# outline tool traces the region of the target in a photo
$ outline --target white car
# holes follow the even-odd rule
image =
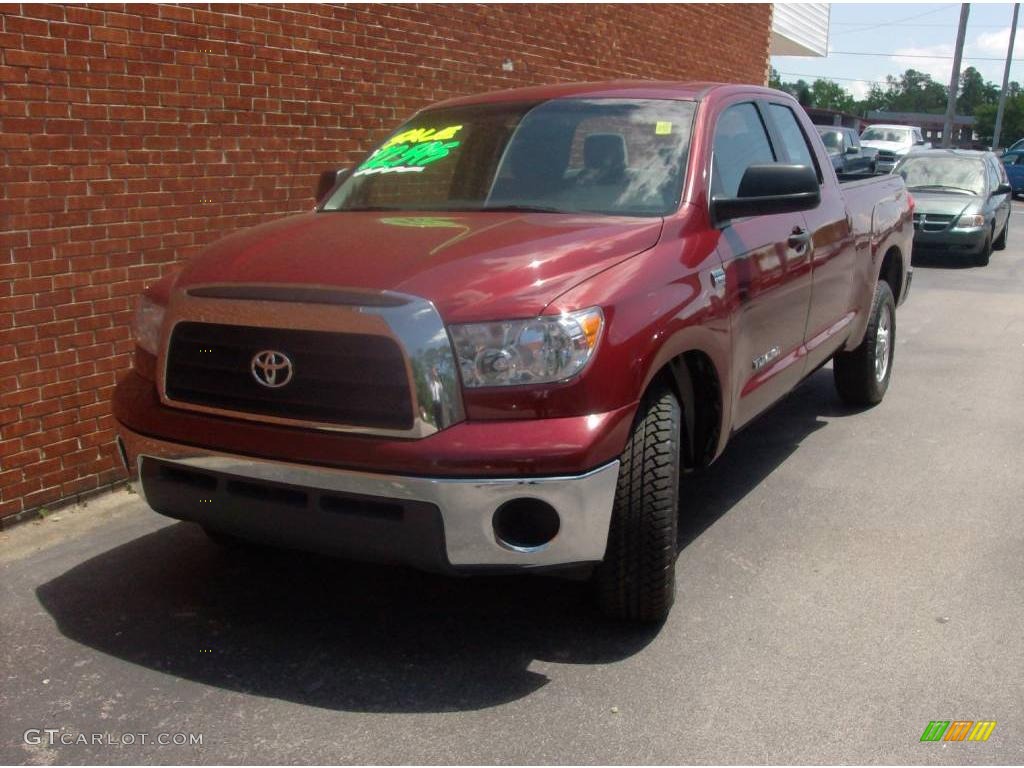
[[[877,171],[881,173],[890,172],[901,159],[915,149],[930,149],[932,145],[924,140],[921,129],[913,126],[877,124],[866,128],[860,137],[862,147],[878,149],[876,165]]]

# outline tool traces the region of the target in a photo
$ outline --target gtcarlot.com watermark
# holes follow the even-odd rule
[[[54,728],[30,728],[24,732],[23,738],[25,745],[36,746],[78,745],[85,746],[109,746],[114,747],[144,745],[171,746],[203,746],[203,733],[180,732],[170,733],[127,732],[123,733],[101,732],[89,733],[77,732]]]

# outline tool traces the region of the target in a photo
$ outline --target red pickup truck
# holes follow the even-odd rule
[[[913,203],[898,175],[840,183],[815,128],[791,96],[762,87],[697,83],[613,82],[528,88],[452,100],[420,111],[350,172],[329,173],[315,209],[231,235],[146,291],[137,310],[135,363],[113,397],[121,454],[150,507],[168,516],[201,524],[217,541],[251,540],[454,573],[573,568],[591,572],[599,605],[612,617],[660,621],[673,603],[681,481],[722,454],[729,437],[831,359],[841,399],[865,406],[881,401],[892,377],[896,307],[909,291]]]

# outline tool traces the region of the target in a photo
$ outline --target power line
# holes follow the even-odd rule
[[[952,8],[956,8],[958,6],[946,4],[925,12],[905,17],[889,22],[884,22],[863,28],[854,30],[842,30],[832,35],[833,36],[855,32],[861,32],[873,29],[890,26],[915,19],[920,18]]]
[[[886,23],[884,26],[922,27],[949,28],[949,24],[927,23],[905,24],[904,23]],[[830,26],[861,26],[868,25],[873,28],[879,26],[873,23],[859,22],[839,22],[831,21]],[[984,28],[1002,29],[1008,25],[1002,24],[977,24],[971,23],[971,29]],[[866,30],[854,29],[841,31],[844,35],[848,32],[864,31]]]
[[[940,59],[953,60],[954,56],[935,54],[915,54],[892,52],[863,52],[841,51],[829,51],[829,55],[874,56],[879,56],[897,58]],[[997,61],[1001,62],[1006,60],[1002,57],[963,56],[963,60],[992,61]]]

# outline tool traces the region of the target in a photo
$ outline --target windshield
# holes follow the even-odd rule
[[[906,129],[870,127],[861,136],[861,141],[883,141],[901,143],[909,143],[910,132]]]
[[[836,131],[819,131],[823,142],[830,154],[835,154],[840,152],[842,147],[842,136],[840,132]]]
[[[906,159],[897,166],[896,173],[903,177],[907,187],[912,190],[926,188],[961,191],[981,196],[985,189],[985,166],[982,161],[967,158],[949,157],[935,157],[918,155]]]
[[[659,216],[675,210],[679,205],[695,103],[687,101],[652,99],[561,99],[542,102],[481,104],[425,111],[413,118],[374,151],[331,196],[321,211],[387,210],[398,211],[531,210],[565,213],[589,212],[618,215]]]

